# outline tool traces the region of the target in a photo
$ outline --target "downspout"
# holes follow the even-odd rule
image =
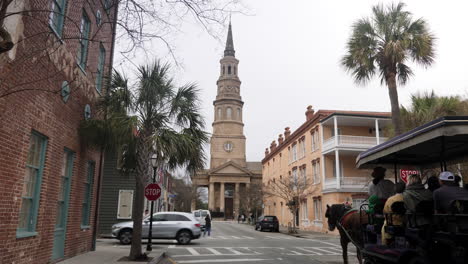
[[[94,221],[91,251],[96,251],[96,245],[97,235],[99,210],[100,204],[101,186],[103,174],[104,156],[104,147],[101,147],[100,151],[99,166],[96,199],[95,204]],[[110,55],[110,62],[108,82],[108,87],[109,87],[111,78],[112,78],[113,64],[115,46],[116,32],[117,21],[118,11],[118,1],[115,7],[113,20],[112,27],[113,25],[112,34],[112,43]],[[107,96],[109,92],[109,88],[105,90]],[[104,118],[107,118],[107,112],[106,110]]]

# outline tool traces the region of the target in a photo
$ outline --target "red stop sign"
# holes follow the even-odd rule
[[[155,183],[151,183],[153,184],[148,184],[145,188],[144,193],[146,198],[150,201],[154,201],[158,199],[160,197],[161,193],[161,189],[159,185]]]

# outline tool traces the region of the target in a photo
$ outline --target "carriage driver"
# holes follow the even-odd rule
[[[385,200],[387,199],[394,194],[394,184],[392,181],[385,179],[385,175],[386,169],[382,167],[376,167],[373,171],[371,177],[372,175],[373,179],[369,187],[369,196],[375,195],[376,196],[380,199]]]

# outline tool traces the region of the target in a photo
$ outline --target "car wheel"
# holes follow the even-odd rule
[[[279,228],[280,227],[276,228],[275,232],[279,232]]]
[[[119,239],[120,243],[124,245],[128,245],[131,244],[132,236],[132,230],[127,229],[120,232]]]
[[[182,231],[180,232],[179,232],[176,238],[177,242],[180,244],[184,245],[189,244],[191,240],[191,236],[190,232],[186,231]]]

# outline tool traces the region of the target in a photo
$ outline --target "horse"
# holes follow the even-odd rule
[[[352,210],[351,207],[347,206],[343,204],[334,204],[330,206],[327,203],[327,208],[325,216],[328,220],[328,230],[333,231],[337,228],[340,234],[340,242],[342,249],[342,253],[344,264],[348,264],[347,249],[350,242],[356,245],[357,253],[357,257],[360,264],[362,264],[362,258],[360,249],[362,248],[364,243],[362,235],[362,224],[367,224],[368,221],[367,214],[363,214],[361,218],[359,210]]]

